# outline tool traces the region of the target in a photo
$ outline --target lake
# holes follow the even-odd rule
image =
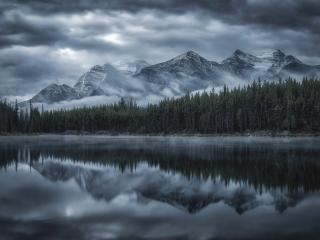
[[[145,137],[123,136],[44,136],[20,136],[0,137],[0,235],[2,239],[177,239],[320,239],[320,138],[213,137]]]

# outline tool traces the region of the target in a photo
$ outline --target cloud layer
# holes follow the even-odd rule
[[[275,1],[249,0],[228,0],[224,1],[200,0],[196,1],[186,0],[115,0],[103,1],[75,0],[71,1],[57,0],[48,1],[38,0],[30,0],[26,1],[18,0],[0,0],[0,96],[12,95],[17,96],[34,94],[49,83],[58,82],[73,85],[79,76],[93,65],[106,63],[117,64],[135,59],[144,59],[151,63],[163,61],[189,50],[193,50],[210,59],[219,61],[231,54],[235,49],[239,48],[252,53],[269,48],[279,48],[288,53],[296,55],[307,63],[314,64],[320,63],[320,49],[317,44],[320,40],[320,2],[309,0],[304,1],[294,0]]]

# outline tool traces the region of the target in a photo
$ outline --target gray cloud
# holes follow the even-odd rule
[[[305,28],[319,33],[319,29],[316,27],[319,22],[320,8],[320,2],[316,0],[285,0],[281,1],[273,0],[266,1],[262,0],[195,0],[156,0],[152,1],[148,0],[93,0],[89,1],[85,0],[75,0],[71,1],[57,0],[46,1],[40,0],[12,0],[8,3],[1,3],[0,8],[5,9],[10,9],[19,7],[42,14],[71,13],[97,10],[108,11],[114,10],[136,12],[143,10],[158,10],[167,12],[180,13],[191,11],[196,11],[201,10],[213,14],[217,17],[222,18],[231,22],[239,23],[239,21],[243,23],[251,23],[281,27],[296,28]]]
[[[194,8],[220,12],[230,12],[234,10],[234,6],[238,4],[238,1],[230,0],[226,0],[222,1],[218,0],[214,1],[206,0],[199,0],[195,1],[191,0],[152,0],[154,1],[146,0],[107,0],[109,1],[101,0],[93,0],[89,1],[85,0],[75,0],[71,1],[55,0],[48,1],[40,0],[13,0],[8,3],[4,2],[0,4],[0,9],[13,8],[18,6],[37,11],[41,11],[44,13],[66,12],[64,13],[87,11],[101,9],[105,11],[116,10],[121,10],[135,12],[145,9],[154,10],[160,10],[174,12],[183,12],[187,10],[193,10]]]
[[[0,34],[0,48],[7,47],[15,45],[34,46],[43,45],[49,45],[53,44],[63,38],[63,26],[58,26],[48,21],[41,22],[34,20],[29,19],[23,16],[23,14],[14,12],[3,14],[0,18],[1,23]]]
[[[77,67],[72,64],[65,65],[63,61],[55,61],[54,55],[53,57],[47,56],[46,58],[47,49],[39,48],[30,52],[26,49],[16,48],[11,48],[1,52],[0,58],[1,78],[0,96],[7,95],[27,95],[36,91],[37,91],[51,83],[59,81],[70,83],[78,75],[73,73],[79,71]]]
[[[320,42],[320,2],[315,0],[298,1],[298,0],[271,1],[253,0],[199,0],[195,1],[187,0],[97,0],[93,1],[85,0],[75,0],[71,1],[57,0],[46,1],[42,0],[0,0],[0,95],[25,95],[33,94],[49,83],[58,79],[64,83],[73,84],[81,74],[95,64],[115,63],[136,58],[145,59],[151,63],[163,61],[189,50],[195,50],[208,59],[220,61],[232,53],[235,49],[239,48],[254,54],[260,50],[268,48],[279,48],[288,53],[293,54],[310,64],[320,64],[318,42]]]

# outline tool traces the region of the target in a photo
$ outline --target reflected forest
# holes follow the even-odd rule
[[[207,146],[193,146],[189,144],[175,148],[169,146],[163,143],[159,146],[154,144],[149,147],[136,147],[131,148],[121,147],[115,147],[107,148],[102,145],[81,144],[80,146],[71,144],[64,145],[55,143],[53,146],[47,145],[34,146],[31,144],[22,145],[9,144],[2,147],[0,152],[1,160],[1,168],[5,169],[22,161],[30,165],[31,168],[34,163],[42,163],[44,159],[53,159],[61,161],[71,161],[75,163],[93,163],[99,166],[110,166],[123,172],[127,170],[134,171],[137,166],[141,163],[145,163],[150,167],[158,167],[163,171],[173,174],[178,173],[182,174],[189,179],[192,178],[215,181],[217,179],[223,181],[227,186],[229,182],[236,182],[240,184],[247,184],[253,187],[257,190],[266,189],[286,189],[292,191],[319,191],[320,174],[320,163],[317,161],[320,154],[320,149],[299,148],[295,146],[287,148],[275,147],[272,148],[265,145],[257,145],[250,143],[245,143],[233,144],[230,146],[219,145]]]

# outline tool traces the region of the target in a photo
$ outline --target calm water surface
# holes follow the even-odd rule
[[[95,136],[35,136],[33,137],[0,137],[0,239],[160,239],[320,239],[320,138],[275,138],[231,137],[217,138],[175,137],[117,137]]]

